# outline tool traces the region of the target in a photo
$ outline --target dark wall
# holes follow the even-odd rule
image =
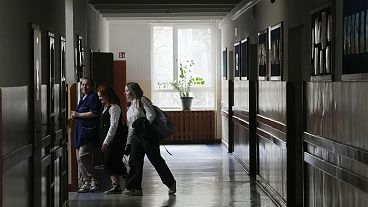
[[[38,0],[16,0],[14,1],[5,1],[1,3],[0,12],[0,43],[1,47],[0,52],[0,69],[1,73],[0,78],[0,86],[17,86],[29,84],[30,58],[30,22],[40,23],[41,17],[41,2]]]
[[[33,23],[39,25],[42,32],[42,46],[43,50],[42,57],[42,65],[47,65],[46,61],[47,33],[49,31],[53,32],[56,37],[65,36],[65,5],[64,1],[50,0],[17,0],[13,1],[6,1],[1,3],[0,12],[0,23],[1,27],[0,32],[0,42],[2,46],[0,50],[0,59],[1,67],[0,86],[5,87],[28,85],[30,82],[29,78],[30,68],[30,24]],[[56,49],[56,66],[60,60],[59,56],[60,52]],[[60,42],[57,38],[55,48],[60,48]]]
[[[226,17],[220,26],[222,30],[222,46],[232,50],[235,43],[249,36],[250,44],[257,44],[257,32],[283,21],[283,82],[275,81],[258,81],[255,76],[250,76],[250,81],[254,80],[257,84],[256,94],[257,98],[257,119],[256,123],[258,146],[257,165],[258,173],[266,184],[271,187],[281,198],[280,204],[314,206],[365,206],[367,202],[368,165],[364,158],[368,153],[366,121],[366,89],[367,77],[362,75],[355,77],[359,79],[348,79],[341,73],[348,68],[342,64],[343,48],[343,22],[344,0],[321,0],[303,1],[287,0],[283,1],[277,0],[273,3],[267,0],[262,0],[233,21],[233,15],[249,1],[244,1]],[[327,7],[333,16],[332,33],[332,75],[318,76],[311,76],[311,30],[312,14]],[[238,141],[239,145],[246,146],[242,141],[252,140],[253,137],[241,134]],[[257,68],[256,64],[250,67],[251,74],[257,73]],[[238,96],[251,96],[252,91],[245,91]],[[299,187],[294,189],[289,183],[300,183]],[[302,171],[304,175],[305,188],[301,189],[302,182]],[[250,54],[257,58],[257,52],[250,50]],[[236,27],[238,31],[237,35],[233,34]],[[298,169],[290,169],[293,165]],[[279,166],[284,166],[280,171]]]

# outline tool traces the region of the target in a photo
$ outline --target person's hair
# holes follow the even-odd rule
[[[98,92],[103,96],[107,103],[111,105],[111,104],[115,104],[120,106],[120,100],[119,98],[113,89],[113,88],[105,84],[103,84],[98,87],[97,92]]]
[[[95,81],[94,83],[93,79],[86,77],[85,77],[81,79],[81,83],[82,81],[86,81],[86,83],[92,87],[94,90],[95,85]]]
[[[138,100],[138,106],[139,108],[143,108],[143,103],[142,105],[141,99],[143,96],[143,91],[138,83],[134,82],[130,82],[126,84],[127,87],[129,92],[133,95],[134,98]]]

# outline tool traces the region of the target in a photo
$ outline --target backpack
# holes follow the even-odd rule
[[[160,140],[164,140],[175,133],[176,129],[175,124],[172,122],[170,120],[167,114],[158,107],[154,105],[152,105],[156,114],[156,116],[153,122],[152,121],[152,126],[153,130],[157,133],[160,139]]]

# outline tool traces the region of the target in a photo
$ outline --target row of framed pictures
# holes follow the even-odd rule
[[[241,41],[234,44],[234,79],[241,80],[247,80],[249,75],[248,74],[249,61],[248,54],[248,38],[246,38]]]
[[[258,80],[282,80],[283,56],[283,29],[282,22],[278,24],[270,27],[265,30],[258,33]]]
[[[283,31],[282,23],[277,24],[277,25],[270,27],[263,31],[258,33],[258,47],[257,51],[258,75],[258,80],[282,80],[282,71],[283,63],[282,65],[283,55],[283,38],[282,29]],[[249,43],[248,38],[246,38],[234,44],[234,52],[233,59],[234,65],[233,76],[235,80],[249,80]],[[228,52],[226,48],[225,48],[222,55],[223,63],[223,79],[227,79],[227,58]]]

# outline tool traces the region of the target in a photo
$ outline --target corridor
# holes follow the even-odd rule
[[[69,207],[113,207],[117,206],[142,207],[170,206],[187,207],[197,206],[206,207],[225,207],[229,206],[234,207],[254,207],[258,206],[267,207],[277,206],[272,201],[256,183],[250,180],[250,178],[240,166],[232,157],[233,155],[229,154],[219,145],[168,145],[166,147],[172,155],[171,157],[161,146],[161,153],[171,169],[177,181],[177,191],[176,195],[168,196],[166,186],[163,185],[158,175],[151,164],[146,158],[145,162],[143,184],[143,197],[132,197],[124,194],[108,195],[104,195],[103,191],[108,188],[109,182],[108,178],[104,179],[99,192],[95,193],[69,193]]]

